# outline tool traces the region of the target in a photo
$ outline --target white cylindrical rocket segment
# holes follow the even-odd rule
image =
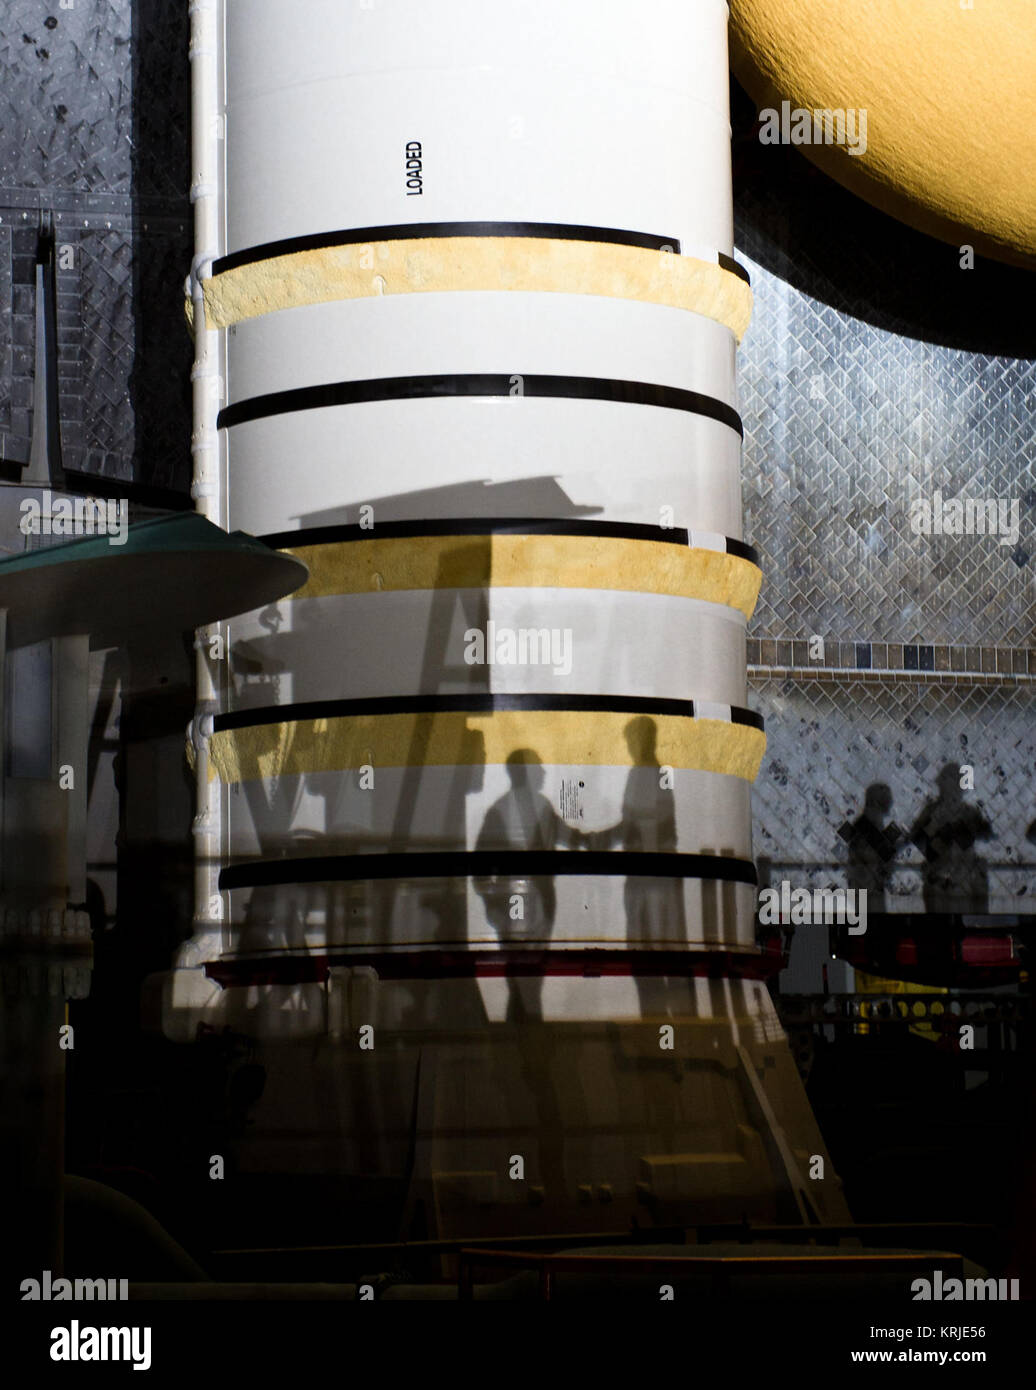
[[[745,275],[733,261],[724,0],[646,0],[636,7],[592,0],[535,0],[514,10],[468,0],[222,4],[223,244],[205,284],[205,314],[221,335],[226,372],[221,428],[228,523],[305,557],[311,580],[300,593],[232,623],[230,677],[205,757],[226,809],[218,850],[233,950],[336,949],[375,952],[547,948],[752,950],[754,938],[749,790],[764,744],[760,720],[745,708],[745,625],[759,587],[757,561],[742,539],[735,356],[749,301]]]

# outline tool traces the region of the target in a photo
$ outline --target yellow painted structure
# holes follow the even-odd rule
[[[801,151],[853,192],[919,230],[1010,262],[1036,266],[1036,9],[1033,0],[853,0],[852,4],[818,0],[731,0],[731,49],[734,72],[762,110],[788,100],[793,108],[867,110],[867,152],[851,157],[843,145],[802,145]]]

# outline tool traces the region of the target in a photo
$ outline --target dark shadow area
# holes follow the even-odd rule
[[[568,826],[542,792],[544,774],[541,760],[533,749],[517,749],[508,756],[506,764],[511,788],[488,809],[476,842],[476,851],[508,850],[529,851],[579,847],[586,837],[579,831]],[[496,876],[476,879],[476,889],[483,903],[487,921],[503,946],[521,945],[528,941],[547,943],[552,935],[556,910],[556,892],[553,878],[532,877],[515,880]],[[512,976],[508,977],[508,1022],[542,1021],[542,976]]]
[[[133,362],[128,384],[134,424],[133,483],[164,493],[188,495],[191,482],[192,388],[190,378],[193,348],[184,315],[184,281],[190,269],[193,250],[193,213],[190,202],[190,120],[189,7],[166,0],[134,0],[132,18],[132,120],[133,124],[131,278],[127,287],[132,299]]]
[[[625,852],[671,853],[677,852],[676,814],[671,772],[664,773],[657,758],[657,727],[654,720],[645,716],[630,720],[624,732],[632,766],[627,779],[620,823],[589,836],[593,849],[618,848]],[[675,950],[687,939],[683,882],[674,878],[627,877],[623,893],[627,924],[627,939],[633,947]],[[682,981],[662,976],[637,976],[636,983],[643,1018],[670,1017],[674,989],[678,990]]]
[[[988,870],[985,861],[975,850],[976,841],[992,838],[992,827],[982,811],[964,800],[960,784],[961,770],[957,764],[946,764],[937,776],[938,795],[925,805],[910,832],[910,837],[925,857],[924,884],[924,903],[927,912],[980,915],[988,912],[989,902]]]
[[[887,910],[888,883],[896,853],[905,836],[894,822],[886,822],[892,808],[893,800],[890,788],[885,783],[876,783],[866,787],[864,809],[855,821],[845,823],[838,832],[847,845],[849,858],[847,877],[849,890],[866,891],[868,911],[883,912]]]

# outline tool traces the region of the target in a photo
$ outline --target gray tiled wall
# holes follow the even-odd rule
[[[1036,913],[1036,844],[1025,837],[1036,816],[1036,707],[1030,687],[1017,687],[847,683],[840,686],[760,676],[752,682],[753,703],[767,719],[768,751],[754,791],[755,855],[773,861],[775,879],[787,877],[808,887],[843,882],[846,848],[838,829],[861,812],[866,786],[885,782],[894,796],[890,819],[908,831],[926,802],[937,796],[936,777],[946,763],[973,767],[975,791],[965,797],[979,807],[992,827],[992,837],[977,847],[989,870],[990,912]],[[919,852],[909,845],[900,852],[890,888],[889,910],[922,911]]]
[[[879,329],[816,301],[744,258],[752,274],[756,305],[739,360],[741,406],[746,434],[743,487],[746,535],[765,557],[765,580],[752,631],[762,637],[804,637],[816,632],[840,640],[906,643],[1032,645],[1036,605],[1036,362],[990,357],[926,344]],[[915,495],[931,497],[937,487],[946,496],[1015,498],[1020,502],[1020,538],[1014,547],[988,536],[915,536],[909,526],[908,505]]]
[[[765,584],[751,630],[754,702],[767,718],[768,750],[755,792],[755,852],[808,882],[836,881],[845,848],[837,829],[861,810],[866,785],[885,781],[893,791],[893,818],[907,827],[934,792],[934,776],[945,762],[975,766],[975,793],[996,834],[980,848],[990,867],[991,911],[1027,911],[1036,893],[1036,848],[1025,835],[1036,814],[1036,704],[1032,685],[1006,676],[1031,669],[1036,612],[1036,364],[937,347],[879,329],[818,302],[743,257],[752,273],[756,309],[740,358],[740,393],[746,429],[744,460],[745,536],[761,551]],[[1018,498],[1021,524],[1017,545],[1003,546],[990,536],[918,538],[908,526],[909,499],[938,489],[949,496]],[[919,662],[923,683],[874,671],[864,678],[816,679],[810,671],[772,668],[805,667],[803,642],[813,633],[825,637],[828,667],[861,666],[871,653],[854,644],[884,644],[872,664],[897,669]],[[920,909],[919,854],[907,848],[893,880],[892,909]],[[980,683],[956,680],[951,671],[987,671]]]

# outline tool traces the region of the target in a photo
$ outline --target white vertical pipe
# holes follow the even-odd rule
[[[215,524],[225,528],[224,494],[220,484],[220,453],[216,421],[224,390],[219,365],[220,333],[207,327],[202,288],[220,248],[219,152],[221,117],[219,109],[219,0],[192,0],[189,11],[191,27],[189,56],[191,65],[192,179],[190,195],[194,210],[195,251],[188,284],[193,310],[195,357],[192,369],[193,421],[191,448],[193,464],[192,496],[199,512]],[[196,816],[192,827],[195,844],[195,936],[217,932],[223,917],[218,884],[222,802],[220,782],[209,780],[208,740],[219,693],[209,655],[210,638],[222,634],[219,623],[197,630],[196,643],[197,712],[190,731],[196,758]]]

